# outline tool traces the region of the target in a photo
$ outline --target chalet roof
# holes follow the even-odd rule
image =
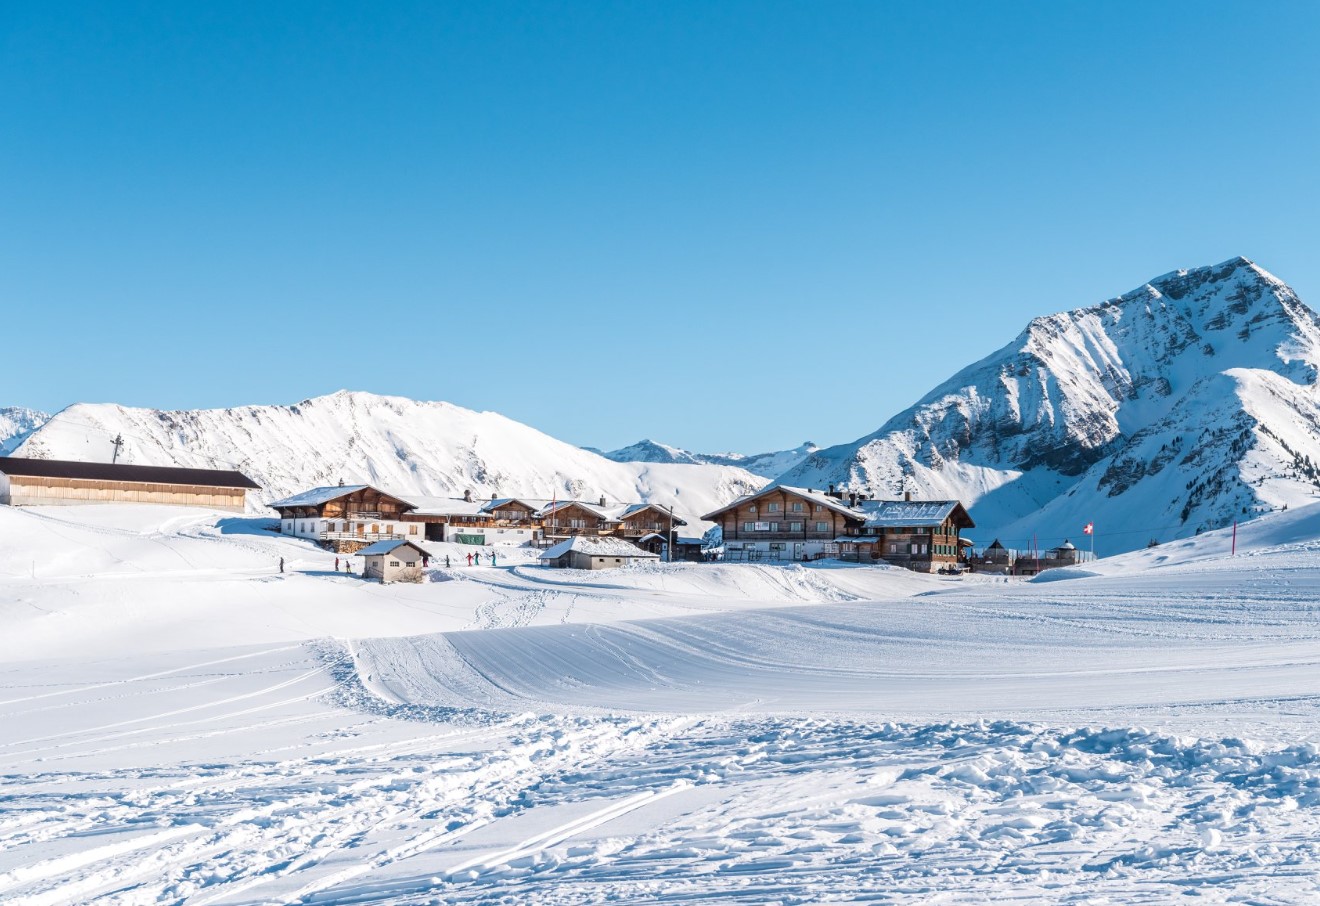
[[[523,505],[533,512],[537,511],[539,505],[522,498],[507,497],[494,499],[484,503],[480,508],[480,512],[488,512],[505,505],[516,503]]]
[[[961,527],[975,527],[958,500],[928,501],[888,501],[868,500],[858,502],[857,509],[865,514],[865,526],[870,527],[918,527],[937,526],[954,515]]]
[[[989,546],[986,551],[998,549],[1002,550],[1005,549],[1001,542],[996,538]]]
[[[272,508],[284,508],[317,506],[365,490],[371,490],[381,496],[390,498],[404,504],[406,509],[415,509],[415,505],[408,501],[369,485],[341,485],[315,488],[268,504]]]
[[[771,484],[757,492],[739,498],[713,512],[704,515],[700,518],[710,522],[719,514],[777,491],[783,491],[813,502],[837,513],[860,520],[865,518],[864,514],[850,507],[844,502],[823,492],[812,489],[775,484]]]
[[[260,485],[238,471],[98,463],[13,457],[0,457],[0,473],[17,476],[160,484],[171,484],[226,488],[260,489]]]
[[[617,511],[615,518],[623,520],[651,508],[666,517],[670,517],[670,511],[657,503],[647,502],[645,503],[635,503],[626,505]],[[674,514],[673,520],[674,526],[685,526],[687,522]]]
[[[415,550],[421,555],[429,557],[430,553],[413,542],[400,539],[386,539],[374,543],[356,552],[355,556],[387,555],[402,547],[409,547]]]
[[[544,516],[559,512],[569,507],[577,507],[595,515],[605,521],[618,521],[617,517],[607,508],[577,500],[561,500],[553,501],[545,506],[539,511],[538,515]]]
[[[271,502],[269,506],[273,508],[316,506],[365,489],[367,485],[335,486],[314,488],[283,499]]]
[[[593,556],[605,556],[650,559],[658,559],[658,555],[650,553],[623,539],[608,537],[595,538],[583,536],[576,536],[559,543],[541,553],[539,559],[545,560],[558,558],[573,551]]]

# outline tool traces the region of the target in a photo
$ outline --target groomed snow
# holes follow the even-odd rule
[[[501,551],[500,567],[466,567],[464,545],[431,545],[440,562],[421,586],[384,586],[334,572],[334,555],[265,530],[263,521],[160,506],[0,510],[0,901],[30,904],[159,903],[821,902],[1020,903],[1314,902],[1320,886],[1320,508],[1297,508],[1241,526],[1236,543],[1219,532],[1028,581],[921,576],[886,567],[656,563],[590,574],[539,567],[530,552]]]

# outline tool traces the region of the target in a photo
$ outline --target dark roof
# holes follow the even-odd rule
[[[260,489],[259,485],[238,471],[180,468],[82,462],[11,457],[0,457],[0,473],[19,476],[162,484],[172,484],[230,488]]]

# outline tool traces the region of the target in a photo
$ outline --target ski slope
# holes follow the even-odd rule
[[[514,554],[498,566],[434,568],[423,585],[384,587],[333,571],[333,555],[265,530],[262,521],[178,508],[112,506],[0,511],[0,899],[27,904],[123,903],[744,902],[1031,903],[1314,902],[1320,889],[1320,508],[1298,508],[1242,525],[1235,557],[1227,533],[1214,533],[1028,581],[920,576],[885,567],[663,564],[592,574],[546,569]]]

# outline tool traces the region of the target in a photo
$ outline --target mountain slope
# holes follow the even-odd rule
[[[116,435],[126,440],[118,461],[137,464],[239,469],[263,486],[257,498],[263,502],[318,485],[364,482],[388,488],[400,494],[457,495],[468,489],[481,496],[489,494],[651,500],[674,505],[681,515],[696,516],[764,483],[747,471],[725,465],[618,464],[495,413],[477,412],[442,402],[423,402],[356,392],[344,391],[292,405],[170,412],[105,404],[77,404],[58,413],[24,440],[15,455],[108,462]]]
[[[697,453],[645,439],[632,445],[601,454],[615,462],[632,462],[710,464],[735,466],[766,478],[775,478],[820,449],[816,444],[808,442],[789,450],[755,454],[726,453],[710,454]]]
[[[6,455],[21,444],[31,432],[42,425],[49,417],[46,413],[22,407],[0,408],[0,455]]]
[[[1035,319],[1012,343],[955,375],[870,436],[816,453],[780,477],[784,483],[822,487],[831,482],[886,497],[910,490],[923,497],[956,497],[971,503],[979,535],[1003,534],[1020,547],[1034,535],[1052,542],[1094,520],[1105,538],[1101,553],[1137,548],[1153,537],[1169,537],[1223,524],[1237,516],[1311,498],[1320,454],[1320,396],[1315,385],[1320,363],[1320,321],[1284,283],[1242,257],[1214,266],[1170,273],[1100,305]]]

